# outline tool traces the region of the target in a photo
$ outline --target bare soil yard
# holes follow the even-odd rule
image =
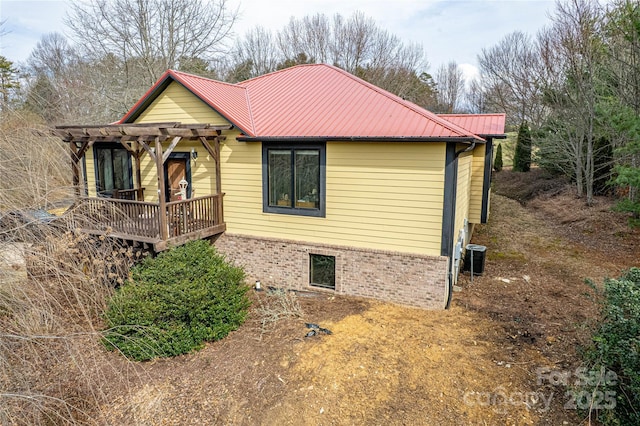
[[[605,276],[617,276],[621,270],[636,264],[640,234],[627,228],[625,216],[609,211],[610,199],[598,199],[595,207],[587,208],[572,196],[571,188],[552,185],[519,199],[527,205],[500,195],[518,179],[523,187],[544,178],[536,171],[524,177],[505,170],[497,175],[489,225],[477,227],[472,242],[488,246],[485,273],[471,282],[468,275],[461,278],[462,292],[456,292],[450,311],[427,311],[362,299],[342,297],[325,293],[298,296],[303,316],[283,320],[263,330],[260,317],[254,308],[250,318],[238,331],[194,354],[130,366],[114,353],[104,354],[100,347],[91,348],[107,359],[111,374],[121,378],[103,386],[111,401],[98,409],[94,416],[99,423],[137,425],[235,424],[242,425],[330,425],[367,424],[417,425],[578,424],[586,422],[576,411],[564,407],[570,400],[564,387],[538,378],[540,367],[558,372],[573,371],[579,364],[578,347],[588,341],[588,324],[598,313],[583,279],[589,277],[600,283]],[[305,322],[318,323],[333,333],[306,337]],[[266,293],[255,293],[253,298],[266,300]]]

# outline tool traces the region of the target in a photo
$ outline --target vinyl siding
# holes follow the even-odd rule
[[[464,221],[465,219],[469,220],[470,204],[471,184],[473,157],[472,153],[463,153],[458,159],[458,173],[457,182],[456,203],[455,224],[455,228],[453,236],[454,240],[454,245],[457,240],[461,230],[464,229]]]
[[[203,123],[218,125],[230,124],[223,117],[195,96],[183,86],[173,81],[137,119],[137,123],[169,122],[176,121],[186,124]],[[215,164],[213,159],[199,141],[181,141],[174,149],[173,153],[190,153],[192,148],[198,153],[197,160],[191,162],[192,197],[197,197],[215,193]],[[141,167],[142,183],[145,188],[145,201],[152,202],[158,202],[156,165],[146,153],[141,159]],[[170,146],[170,140],[163,143],[163,150]]]
[[[96,184],[96,177],[94,159],[94,153],[93,146],[87,150],[85,154],[86,174],[87,192],[89,197],[97,197]]]
[[[471,181],[470,194],[469,217],[469,222],[477,224],[481,222],[482,201],[484,177],[484,165],[486,144],[478,144],[473,151],[473,155],[471,167]]]
[[[445,144],[412,144],[390,143],[370,144],[328,143],[327,148],[327,219],[331,220],[335,229],[344,232],[344,245],[350,240],[358,240],[357,234],[361,234],[360,243],[365,247],[439,255],[442,224],[442,213],[444,186],[444,167]],[[333,231],[329,229],[329,237]]]
[[[198,123],[207,123],[215,125],[222,125],[229,124],[227,120],[198,98],[182,85],[173,81],[153,102],[146,110],[141,113],[136,122],[142,123],[175,121],[189,124]]]
[[[264,213],[262,203],[262,151],[260,143],[237,142],[238,129],[223,132],[226,138],[221,147],[221,184],[224,195],[224,214],[228,232],[234,234],[416,253],[439,256],[440,252],[444,182],[445,143],[365,143],[331,142],[326,144],[326,214],[324,218]],[[140,116],[137,122],[168,122],[227,124],[221,116],[179,84],[173,82]],[[215,187],[213,165],[205,150],[198,144],[181,142],[175,150],[183,153],[195,147],[199,153],[196,163],[192,163],[192,178],[196,197],[212,192]],[[157,185],[155,167],[145,154],[142,163],[143,182],[147,202],[158,200],[154,196]]]
[[[442,220],[444,144],[354,143],[327,142],[326,183],[326,217],[322,218],[266,213],[262,212],[261,144],[236,142],[229,139],[223,150],[222,183],[224,193],[225,219],[228,231],[239,234],[397,251],[439,255]]]

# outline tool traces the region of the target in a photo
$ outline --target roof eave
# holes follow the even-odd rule
[[[506,139],[508,135],[504,134],[479,134],[477,135],[485,139],[487,138],[498,139]]]
[[[303,136],[245,136],[235,138],[241,142],[274,142],[297,143],[338,142],[435,142],[458,143],[485,143],[486,140],[476,137],[405,137],[399,136],[393,137],[375,136],[377,137],[359,136],[311,136],[307,137]]]

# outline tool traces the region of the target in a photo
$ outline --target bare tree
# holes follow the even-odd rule
[[[536,46],[529,35],[516,31],[506,36],[496,45],[488,49],[483,49],[478,58],[483,84],[488,91],[492,93],[491,102],[496,104],[494,109],[506,112],[511,124],[518,125],[524,122],[528,122],[535,128],[540,124],[544,116],[544,109],[541,100],[542,93],[541,88],[541,66],[540,57]]]
[[[553,119],[549,121],[549,134],[544,149],[552,151],[546,153],[556,158],[557,163],[570,165],[575,179],[578,196],[585,197],[588,205],[592,205],[595,171],[595,159],[598,155],[596,126],[597,114],[597,105],[602,96],[600,89],[601,73],[601,65],[603,61],[604,45],[602,30],[604,19],[603,12],[596,0],[571,0],[564,3],[558,2],[552,17],[553,23],[550,28],[540,33],[541,56],[546,66],[548,76],[556,76],[553,80],[549,79],[545,94],[545,98],[553,111]]]
[[[66,38],[59,33],[50,33],[42,37],[28,59],[28,71],[30,75],[29,83],[26,89],[26,106],[50,123],[70,117],[76,116],[80,111],[75,108],[85,109],[86,105],[79,96],[85,95],[86,90],[81,90],[82,79],[79,79],[77,73],[79,69],[78,56],[74,49],[69,45]]]
[[[233,55],[232,67],[228,73],[228,80],[234,82],[244,80],[277,70],[278,63],[282,61],[282,56],[277,47],[271,32],[263,27],[259,26],[248,31],[242,39],[237,40]]]
[[[70,45],[67,39],[59,33],[51,33],[43,36],[27,60],[26,73],[27,77],[23,95],[26,108],[40,115],[48,124],[58,124],[65,122],[81,120],[86,123],[112,121],[130,106],[133,101],[119,80],[118,61],[110,59],[93,59],[82,57],[74,46]]]
[[[32,209],[51,209],[54,205],[60,207],[72,194],[69,152],[57,138],[36,136],[47,131],[37,116],[18,109],[0,112],[0,253],[0,388],[0,424],[97,424],[103,406],[109,402],[108,390],[113,379],[127,392],[126,380],[120,380],[118,372],[122,362],[112,363],[100,347],[102,316],[116,280],[126,278],[133,253],[110,238],[91,238],[79,231],[70,232],[67,226],[67,214],[45,224]],[[73,215],[78,228],[95,223],[99,217]]]
[[[417,44],[405,44],[397,37],[378,27],[373,19],[366,17],[362,12],[357,12],[347,19],[338,13],[331,19],[322,13],[298,19],[293,18],[273,37],[261,27],[247,33],[244,40],[237,42],[232,64],[227,65],[227,80],[236,81],[256,76],[273,70],[274,64],[277,69],[303,63],[328,63],[339,67],[404,98],[425,106],[433,104],[433,85],[430,77],[425,71],[428,66],[422,47]]]
[[[463,77],[463,73],[455,61],[450,61],[449,63],[441,65],[438,69],[436,76],[438,107],[440,113],[453,113],[459,110],[461,101],[464,95],[465,85],[465,81]]]
[[[478,78],[473,78],[470,82],[465,94],[466,107],[469,113],[480,114],[488,112],[488,96],[487,89],[482,85],[482,81]]]
[[[288,24],[277,33],[276,38],[280,53],[286,59],[296,58],[299,54],[304,53],[309,60],[320,63],[328,63],[332,62],[332,48],[333,32],[331,23],[325,14],[318,14],[311,16],[306,16],[301,19],[291,18]]]
[[[181,58],[195,58],[212,59],[216,55],[227,50],[226,42],[230,37],[233,25],[237,18],[237,11],[229,10],[227,0],[97,0],[71,3],[71,10],[65,21],[85,55],[100,59],[110,56],[127,65],[123,70],[125,74],[120,78],[127,78],[130,73],[143,73],[146,87],[150,86],[167,68],[177,68]]]

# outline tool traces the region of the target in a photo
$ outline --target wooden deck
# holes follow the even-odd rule
[[[226,228],[223,217],[223,194],[218,194],[166,203],[165,212],[161,211],[160,204],[138,201],[108,198],[80,198],[72,214],[78,228],[93,234],[105,235],[130,241],[152,244],[155,251],[162,251],[172,246],[180,245],[192,240],[207,238],[224,232]],[[164,230],[162,223],[166,223]]]

